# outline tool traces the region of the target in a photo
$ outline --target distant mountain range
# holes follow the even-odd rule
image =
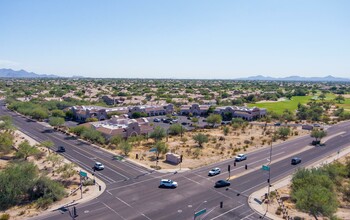
[[[32,72],[28,72],[24,70],[18,70],[18,71],[10,69],[0,69],[0,77],[5,78],[60,78],[60,76],[49,74],[51,75],[43,74],[37,74]]]
[[[267,76],[257,75],[258,76],[253,76],[245,78],[239,78],[235,80],[243,80],[270,81],[301,81],[320,82],[350,82],[350,79],[346,78],[334,77],[330,75],[325,77],[307,77],[293,76],[277,78]]]
[[[300,81],[321,82],[350,82],[350,79],[346,78],[334,77],[330,75],[325,77],[307,77],[293,76],[277,78],[273,77],[258,75],[257,76],[253,76],[245,78],[238,78],[234,80],[242,80],[263,81]],[[20,70],[16,71],[17,70],[8,69],[2,68],[4,69],[0,69],[0,78],[66,78],[64,77],[63,77],[51,74],[37,74],[33,72],[28,72],[24,70]],[[87,77],[81,76],[73,76],[70,78],[85,78]]]

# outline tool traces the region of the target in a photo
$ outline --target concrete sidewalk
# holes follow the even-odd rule
[[[251,194],[248,199],[248,203],[251,208],[262,216],[266,215],[265,216],[265,218],[268,218],[276,220],[282,220],[281,216],[278,216],[272,213],[266,211],[265,207],[263,205],[263,199],[268,191],[268,186],[265,187]],[[312,164],[307,166],[306,168],[320,167],[324,165],[332,162],[342,157],[344,157],[350,154],[350,146],[348,146],[340,151],[329,156],[325,158],[315,162]],[[292,175],[289,176],[277,182],[273,183],[273,184],[270,188],[270,192],[277,190],[290,184],[292,177]]]

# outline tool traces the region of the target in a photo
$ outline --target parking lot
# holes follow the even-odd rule
[[[156,116],[148,117],[146,118],[150,121],[149,122],[154,124],[154,127],[159,126],[167,130],[172,124],[177,123],[181,124],[186,130],[192,130],[195,128],[194,124],[198,125],[197,126],[197,127],[202,128],[206,126],[207,125],[206,118],[204,117],[198,117],[198,122],[195,123],[191,121],[191,118],[187,116],[174,116],[176,117],[175,121],[171,121],[165,120],[169,118],[168,117],[164,115],[162,116]],[[156,120],[159,119],[159,121]]]

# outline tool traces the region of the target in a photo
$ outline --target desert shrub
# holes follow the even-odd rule
[[[10,214],[6,213],[5,213],[0,216],[0,220],[9,220],[10,218]]]
[[[50,206],[53,202],[52,198],[44,197],[39,198],[36,202],[36,206],[37,208],[46,209]]]

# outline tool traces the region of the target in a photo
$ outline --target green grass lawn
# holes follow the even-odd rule
[[[248,104],[248,107],[253,107],[255,106],[261,108],[265,108],[269,111],[273,111],[279,114],[283,113],[284,110],[287,109],[291,110],[293,113],[297,109],[298,103],[305,104],[313,97],[311,96],[293,96],[291,100],[282,101],[278,102],[270,102],[258,103]]]
[[[314,95],[316,96],[293,96],[291,100],[282,101],[278,102],[266,102],[258,103],[248,104],[248,107],[253,107],[255,106],[261,108],[265,108],[269,111],[271,112],[271,111],[275,112],[279,114],[282,114],[285,109],[290,109],[293,113],[297,109],[298,103],[305,104],[310,101],[311,101],[312,98],[316,99],[316,101],[319,94]],[[350,111],[350,99],[346,98],[345,97],[345,102],[340,103],[340,104],[336,103],[336,105],[343,108],[347,111]],[[333,100],[336,96],[335,94],[329,93],[326,96],[325,100]]]
[[[343,108],[345,109],[343,110],[350,111],[350,99],[349,98],[345,98],[345,101],[340,103],[341,104],[336,103],[338,104],[335,104],[341,108]]]

